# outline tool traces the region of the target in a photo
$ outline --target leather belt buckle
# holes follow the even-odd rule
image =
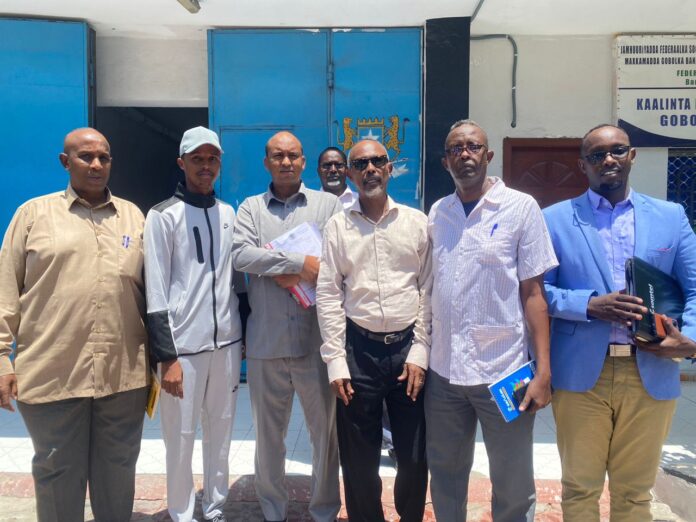
[[[635,354],[635,347],[630,344],[608,344],[608,355],[612,357],[629,357]]]
[[[387,344],[392,344],[401,340],[402,338],[402,334],[400,333],[392,333],[384,335],[383,339],[383,343],[389,345]]]

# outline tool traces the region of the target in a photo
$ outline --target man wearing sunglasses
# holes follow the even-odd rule
[[[557,428],[557,441],[562,464],[562,508],[565,522],[599,521],[598,502],[608,473],[612,521],[646,522],[651,520],[650,503],[663,442],[669,430],[679,391],[679,365],[671,357],[693,356],[696,348],[696,289],[696,238],[681,205],[654,199],[630,189],[628,179],[636,154],[625,131],[612,125],[603,124],[590,130],[583,138],[578,165],[589,181],[589,190],[576,198],[564,201],[545,209],[544,213],[560,265],[546,275],[545,282],[552,323],[552,380],[554,388],[553,407]],[[639,344],[630,335],[630,322],[648,311],[639,298],[625,295],[625,260],[636,255],[679,280],[687,300],[683,321],[683,334],[669,322],[664,324],[669,336],[661,343]]]
[[[430,318],[429,295],[431,279],[429,242],[427,236],[427,218],[422,212],[396,203],[386,194],[392,167],[385,149],[378,141],[365,140],[357,143],[350,152],[350,178],[359,191],[359,199],[345,212],[336,215],[326,224],[321,265],[317,288],[317,308],[323,340],[321,354],[328,367],[329,380],[337,398],[337,427],[347,511],[350,520],[384,521],[381,500],[382,485],[379,475],[383,404],[386,399],[397,463],[397,475],[394,489],[395,507],[403,522],[422,521],[428,477],[425,456],[425,425],[422,390],[430,343]]]
[[[441,162],[454,181],[457,191],[433,204],[429,217],[429,232],[433,248],[432,345],[425,400],[428,463],[431,471],[431,492],[437,520],[454,521],[466,520],[468,480],[473,461],[476,430],[480,421],[490,464],[490,476],[493,490],[492,515],[496,522],[532,522],[535,510],[535,490],[532,461],[534,412],[550,403],[549,327],[542,275],[557,264],[539,206],[531,196],[506,187],[501,179],[487,176],[487,167],[494,155],[488,144],[487,133],[472,120],[460,120],[452,126],[445,142],[445,154]],[[528,385],[521,407],[526,412],[510,423],[506,423],[491,398],[488,386],[528,362],[530,353],[536,358],[537,375]]]
[[[345,154],[341,149],[334,147],[328,147],[319,154],[317,171],[322,185],[322,191],[333,194],[338,197],[345,208],[349,208],[356,199],[356,195],[347,184],[346,178],[347,168],[347,159]]]

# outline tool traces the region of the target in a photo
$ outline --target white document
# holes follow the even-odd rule
[[[316,223],[311,223],[305,222],[294,228],[265,245],[265,248],[270,249],[281,250],[287,252],[321,257],[322,241],[322,236]],[[290,292],[300,305],[307,308],[316,304],[316,285],[302,280],[297,285],[289,289]]]

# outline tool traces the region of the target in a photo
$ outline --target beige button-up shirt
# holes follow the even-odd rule
[[[145,386],[148,380],[146,347],[142,236],[145,217],[134,204],[110,195],[104,204],[92,208],[68,186],[67,190],[30,200],[19,207],[7,230],[0,253],[0,376],[16,372],[18,385],[18,400],[28,403],[43,403],[77,397],[100,397]],[[13,366],[9,356],[16,340],[16,357]]]
[[[396,203],[389,197],[388,212],[375,224],[362,214],[358,198],[349,209],[332,217],[324,228],[323,251],[317,287],[317,309],[323,341],[321,354],[328,367],[329,381],[351,378],[346,361],[345,339],[346,316],[365,329],[378,333],[400,331],[415,323],[414,339],[406,361],[426,370],[430,345],[430,292],[432,283],[430,249],[427,231],[427,217],[422,212]]]

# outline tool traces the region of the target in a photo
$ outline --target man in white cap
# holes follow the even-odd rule
[[[235,213],[233,207],[215,198],[214,184],[220,172],[222,152],[217,134],[207,128],[197,127],[185,132],[180,145],[179,167],[184,171],[185,182],[179,184],[173,197],[153,207],[147,215],[145,227],[145,267],[151,355],[159,364],[162,389],[160,418],[166,450],[168,512],[175,522],[189,522],[193,520],[195,496],[191,462],[198,421],[202,416],[204,479],[202,507],[204,520],[225,521],[222,509],[227,497],[229,486],[228,454],[240,375],[242,335],[236,292],[244,285],[235,284],[231,259]]]

